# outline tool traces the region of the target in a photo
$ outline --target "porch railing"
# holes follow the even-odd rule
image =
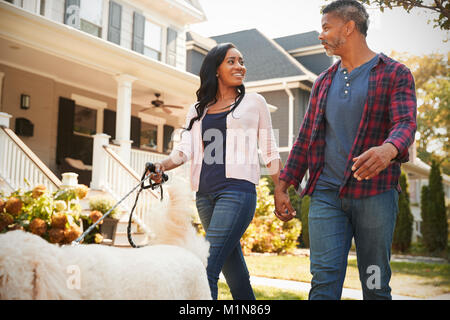
[[[146,163],[149,162],[155,163],[156,162],[160,162],[168,157],[168,155],[162,154],[157,153],[149,151],[135,149],[131,149],[130,166],[136,172],[141,175],[143,172]],[[189,181],[190,169],[190,162],[189,162],[173,170],[166,172],[170,181],[175,175]],[[120,146],[116,145],[108,145],[118,155]]]
[[[4,126],[0,126],[0,175],[2,179],[10,189],[15,190],[19,188],[24,189],[28,189],[31,187],[26,183],[26,179],[32,186],[39,184],[43,185],[52,192],[60,188],[62,183],[53,173],[22,141],[12,130]]]
[[[109,145],[109,136],[104,134],[96,134],[94,137],[93,163],[91,188],[108,192],[117,202],[133,189],[139,182],[141,177],[135,170],[125,163],[116,152],[114,146]],[[144,222],[144,215],[149,212],[151,206],[155,201],[159,201],[159,191],[146,189],[141,192],[140,197],[133,215],[134,222],[144,231],[148,238],[150,232]],[[130,213],[139,189],[137,189],[123,201],[120,206],[123,211]]]

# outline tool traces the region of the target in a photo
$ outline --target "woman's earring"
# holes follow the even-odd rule
[[[219,76],[219,74],[216,74],[217,79]]]

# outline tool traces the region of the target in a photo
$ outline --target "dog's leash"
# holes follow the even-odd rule
[[[136,196],[134,204],[130,213],[127,229],[127,236],[129,244],[134,248],[141,248],[147,245],[136,245],[133,240],[131,234],[132,216],[138,200],[140,194],[142,190],[150,188],[153,190],[158,186],[160,187],[161,198],[160,201],[164,200],[163,199],[163,191],[162,184],[168,180],[168,176],[163,173],[162,177],[162,181],[159,183],[153,183],[151,179],[148,185],[143,185],[146,178],[147,171],[153,173],[155,172],[155,168],[154,164],[150,163],[146,163],[146,168],[144,173],[141,179],[142,183],[140,184],[141,186]]]
[[[138,188],[141,187],[138,192],[133,206],[131,211],[127,229],[127,234],[128,240],[131,246],[135,248],[143,247],[141,246],[137,246],[133,241],[131,235],[131,231],[132,215],[137,203],[140,194],[142,190],[150,188],[153,190],[159,185],[161,192],[161,202],[163,199],[163,191],[162,184],[168,180],[168,176],[165,174],[162,175],[162,181],[159,183],[152,183],[150,178],[152,174],[146,175],[149,170],[151,173],[155,173],[155,168],[154,164],[149,162],[146,165],[145,171],[142,177],[140,182],[128,193],[121,199],[111,208],[98,220],[94,223],[78,238],[71,243],[71,245],[79,245],[84,238],[106,217],[117,207],[129,196]],[[145,181],[150,179],[150,183],[147,185],[145,185]]]

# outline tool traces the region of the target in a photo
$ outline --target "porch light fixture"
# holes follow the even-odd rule
[[[25,94],[21,94],[21,100],[20,105],[21,109],[29,109],[30,107],[30,96]]]

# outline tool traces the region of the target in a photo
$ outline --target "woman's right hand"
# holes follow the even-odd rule
[[[154,163],[155,168],[155,172],[149,172],[151,176],[150,179],[151,179],[156,183],[161,183],[162,181],[162,176],[164,172],[164,167],[162,163]],[[148,176],[148,173],[147,174]]]

